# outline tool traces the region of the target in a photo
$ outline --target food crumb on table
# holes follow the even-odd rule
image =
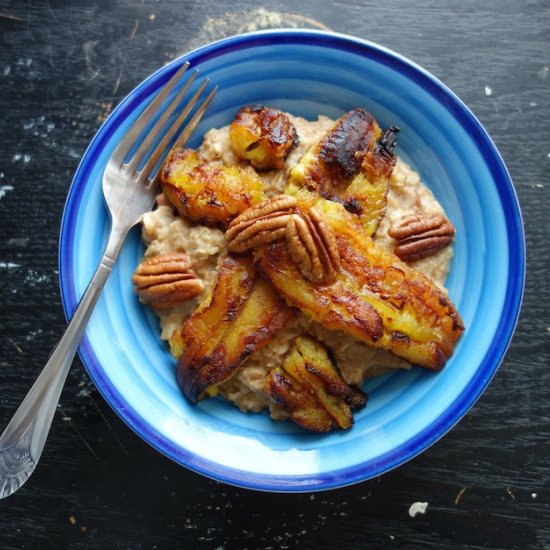
[[[410,517],[414,517],[419,513],[424,515],[428,506],[428,502],[414,502],[409,508],[408,512]]]

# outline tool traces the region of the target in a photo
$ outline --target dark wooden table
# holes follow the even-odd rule
[[[30,481],[16,494],[0,502],[0,548],[394,548],[550,548],[550,286],[547,281],[550,195],[550,7],[547,0],[458,0],[316,1],[269,0],[260,4],[246,0],[81,0],[0,0],[0,428],[4,427],[65,328],[57,280],[57,241],[64,201],[76,166],[91,138],[115,104],[152,71],[191,48],[220,37],[250,30],[283,26],[331,29],[375,41],[414,60],[445,82],[466,102],[491,134],[511,172],[524,215],[528,254],[528,275],[522,315],[508,354],[490,387],[461,423],[425,453],[391,473],[348,488],[323,493],[294,495],[264,494],[223,485],[187,471],[153,450],[122,423],[93,386],[78,359],[70,373],[40,465]],[[426,514],[409,517],[408,506],[417,501],[429,502]]]

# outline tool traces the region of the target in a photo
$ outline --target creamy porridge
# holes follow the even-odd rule
[[[236,373],[219,387],[219,392],[234,403],[243,411],[259,411],[268,407],[273,418],[284,418],[286,413],[264,389],[267,375],[271,369],[280,365],[295,338],[301,334],[308,333],[327,345],[333,353],[345,382],[358,385],[368,376],[372,376],[394,369],[411,367],[408,363],[387,351],[373,348],[340,331],[328,331],[299,312],[274,339],[274,340],[248,357]],[[143,239],[147,247],[145,257],[184,251],[190,256],[190,267],[205,284],[204,293],[180,307],[166,312],[156,312],[160,321],[162,339],[168,340],[190,314],[215,280],[217,260],[226,249],[225,235],[221,230],[198,225],[193,225],[181,218],[161,200],[157,209],[145,215],[143,222]],[[388,235],[388,228],[405,215],[415,213],[444,213],[432,194],[422,183],[418,175],[405,163],[398,159],[392,175],[387,197],[386,212],[374,237],[379,246],[391,250],[394,242]],[[290,170],[306,152],[335,123],[323,115],[315,122],[288,115],[300,138],[300,144],[289,155],[281,171],[259,172],[266,195],[273,196],[282,193]],[[230,147],[228,127],[210,130],[206,135],[199,151],[207,160],[228,165],[235,165],[240,163]],[[432,279],[443,288],[452,254],[452,247],[447,247],[436,254],[414,263],[414,267]]]

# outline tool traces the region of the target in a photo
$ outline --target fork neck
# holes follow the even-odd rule
[[[116,223],[113,219],[107,243],[100,263],[111,270],[115,261],[118,256],[125,239],[131,227],[132,226],[126,226]]]

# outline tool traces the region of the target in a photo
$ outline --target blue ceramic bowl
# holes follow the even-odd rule
[[[244,414],[220,399],[207,399],[193,407],[183,398],[176,384],[173,359],[160,339],[156,319],[137,300],[129,280],[143,252],[138,228],[130,235],[91,320],[79,353],[98,389],[124,421],[153,447],[182,465],[217,480],[254,489],[295,492],[327,489],[351,484],[384,473],[417,455],[446,433],[467,412],[490,382],[510,342],[520,308],[525,274],[524,240],[520,212],[510,177],[492,141],[474,116],[451,91],[420,67],[384,48],[351,37],[312,31],[281,30],[236,36],[202,47],[165,66],[139,85],[114,111],[93,140],[76,173],[65,207],[60,240],[60,277],[65,313],[72,313],[94,271],[105,245],[110,221],[101,194],[101,173],[114,147],[144,105],[186,59],[221,88],[189,145],[197,146],[206,130],[228,124],[240,106],[251,103],[264,103],[311,119],[320,114],[336,117],[359,105],[373,113],[382,126],[400,126],[398,153],[416,169],[444,207],[457,229],[454,258],[446,285],[468,328],[444,371],[437,374],[417,368],[371,380],[364,386],[370,397],[368,406],[357,414],[353,429],[324,435],[307,433],[291,423],[272,422],[266,414]]]

